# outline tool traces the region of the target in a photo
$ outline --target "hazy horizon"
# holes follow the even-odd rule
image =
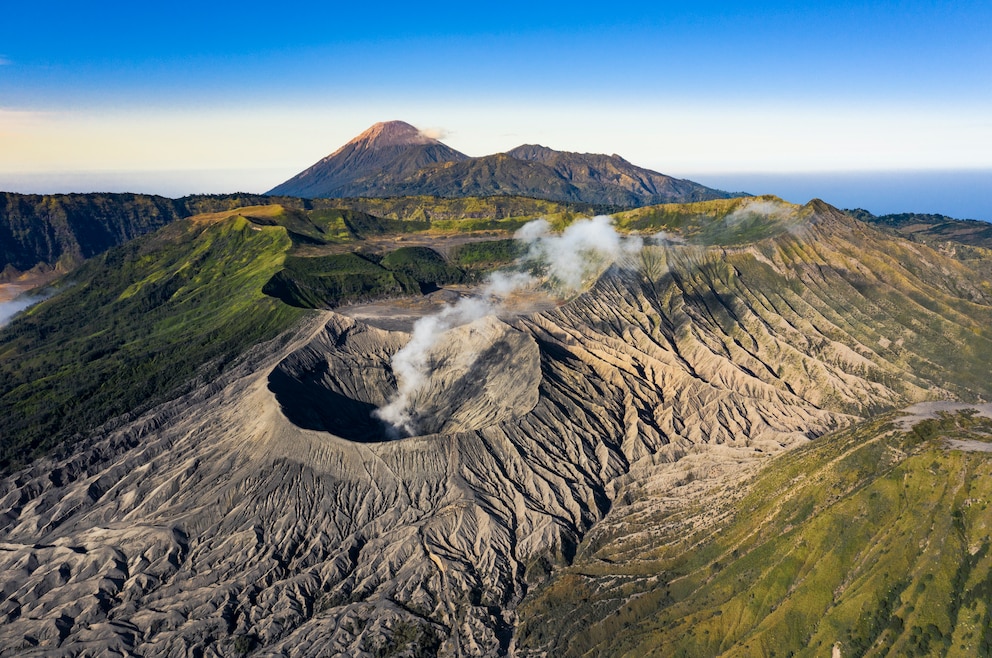
[[[909,212],[945,215],[960,219],[975,219],[992,222],[992,168],[967,170],[854,171],[806,172],[661,172],[680,178],[686,178],[717,189],[754,194],[773,194],[793,203],[801,204],[818,197],[838,208],[863,208],[877,215]],[[185,171],[60,172],[53,174],[32,174],[12,175],[0,173],[0,191],[27,194],[110,193],[153,194],[173,198],[196,194],[263,193],[289,177],[283,169],[242,170],[189,172]]]
[[[617,154],[640,166],[709,185],[775,193],[794,201],[809,195],[882,212],[895,208],[992,219],[992,211],[981,200],[984,173],[956,182],[940,173],[943,188],[923,197],[918,174],[907,174],[902,185],[893,172],[983,172],[992,168],[992,46],[985,27],[992,23],[992,5],[981,2],[936,3],[919,1],[811,3],[766,2],[628,3],[620,7],[507,1],[498,12],[441,2],[427,10],[411,5],[385,6],[371,18],[364,6],[308,6],[305,21],[291,6],[267,13],[264,20],[237,4],[179,2],[165,12],[134,4],[68,5],[54,12],[44,5],[20,2],[8,8],[0,32],[0,187],[13,191],[110,189],[176,194],[269,189],[322,158],[377,121],[400,119],[438,134],[450,146],[474,157],[504,151],[526,142],[568,151]],[[876,177],[888,197],[858,181]],[[42,39],[26,25],[45,26]]]

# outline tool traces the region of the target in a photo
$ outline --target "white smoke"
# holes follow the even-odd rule
[[[777,219],[785,219],[793,215],[793,208],[784,202],[765,199],[752,199],[746,201],[734,211],[726,216],[725,222],[728,226],[737,224],[747,219],[752,219],[756,217],[761,217]]]
[[[4,302],[0,302],[0,327],[3,327],[11,321],[15,315],[28,308],[50,297],[52,293],[44,293],[35,295],[22,295],[12,300]]]
[[[428,138],[436,140],[444,140],[450,133],[446,129],[438,127],[434,127],[430,128],[419,129],[420,134]]]
[[[542,268],[553,285],[563,288],[566,293],[574,293],[582,288],[583,283],[602,272],[605,266],[618,261],[625,261],[642,249],[643,241],[639,236],[622,237],[612,226],[612,219],[608,216],[598,216],[591,219],[575,221],[560,234],[553,234],[549,223],[545,219],[536,220],[525,225],[515,234],[516,239],[529,243],[529,249],[523,259],[524,263]]]
[[[612,263],[631,261],[644,245],[640,237],[622,237],[612,226],[610,217],[599,216],[591,219],[577,220],[559,234],[554,234],[549,223],[544,218],[530,222],[519,229],[514,238],[528,244],[527,253],[517,261],[516,269],[495,272],[489,276],[478,296],[463,299],[433,315],[422,318],[415,323],[410,341],[393,356],[391,366],[397,382],[397,393],[387,404],[372,413],[386,424],[395,438],[417,434],[415,401],[429,380],[431,372],[431,352],[446,331],[503,311],[509,298],[527,288],[535,288],[545,282],[566,295],[574,294]]]
[[[397,381],[397,393],[386,405],[374,411],[373,415],[387,424],[395,438],[416,434],[414,402],[416,397],[428,382],[431,369],[430,356],[432,350],[446,331],[496,313],[501,305],[501,298],[492,297],[484,292],[482,296],[461,299],[456,304],[447,306],[438,313],[419,319],[414,325],[410,341],[392,357],[391,366]]]
[[[648,243],[657,246],[668,246],[674,244],[685,244],[685,239],[680,235],[661,230],[648,238]]]
[[[414,434],[416,430],[414,403],[417,396],[427,383],[431,369],[431,352],[446,331],[473,322],[489,315],[499,315],[508,297],[537,283],[537,279],[525,272],[514,271],[491,273],[478,296],[462,298],[455,304],[446,306],[436,314],[421,318],[414,325],[410,341],[392,357],[391,365],[398,387],[396,395],[384,406],[374,411],[373,415],[387,424],[395,438]]]

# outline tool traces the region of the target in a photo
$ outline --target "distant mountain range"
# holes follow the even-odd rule
[[[510,195],[468,196],[446,199],[431,195],[385,198],[305,198],[254,194],[196,195],[175,199],[143,194],[80,194],[28,195],[0,192],[0,283],[16,279],[22,273],[32,271],[46,273],[50,277],[73,269],[86,259],[170,223],[200,213],[218,212],[245,206],[276,204],[300,210],[340,209],[395,221],[447,221],[466,218],[483,222],[508,218],[569,213],[582,217],[615,212],[618,204],[595,204],[572,201],[557,202]],[[862,209],[846,210],[856,218],[916,241],[937,245],[945,243],[989,248],[992,244],[992,225],[986,222],[922,214],[874,215]],[[561,168],[561,153],[543,147],[527,146],[514,149],[519,160],[542,158]],[[510,159],[508,153],[489,160]],[[615,156],[583,156],[608,160]]]
[[[739,196],[636,166],[617,155],[586,154],[558,151],[539,145],[523,145],[504,153],[472,158],[451,148],[401,120],[377,124],[301,173],[270,190],[269,194],[309,198],[328,197],[382,197],[424,195],[447,197],[508,195],[626,207],[635,207],[661,203],[690,202]]]

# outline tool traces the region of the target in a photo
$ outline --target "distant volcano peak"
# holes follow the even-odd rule
[[[271,190],[267,194],[311,198],[426,195],[446,197],[513,195],[560,201],[627,207],[636,207],[659,203],[688,202],[731,197],[731,194],[636,166],[617,156],[560,151],[538,144],[526,144],[501,154],[471,158],[436,139],[433,131],[421,130],[406,122],[395,120],[375,124],[328,156]]]
[[[401,146],[434,144],[439,142],[435,139],[428,136],[411,124],[401,121],[396,120],[376,123],[342,147],[339,152],[349,147],[372,149]]]
[[[377,177],[393,180],[402,180],[430,165],[465,160],[469,157],[453,149],[408,123],[396,120],[376,123],[329,155],[269,192],[271,194],[306,197],[360,196],[369,194],[369,181]]]

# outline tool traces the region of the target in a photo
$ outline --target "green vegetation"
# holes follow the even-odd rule
[[[747,244],[782,234],[803,222],[805,208],[787,203],[773,196],[762,196],[715,200],[691,203],[657,205],[616,213],[614,217],[617,227],[623,230],[645,232],[662,230],[675,232],[691,243],[706,245],[727,246]]]
[[[247,635],[240,635],[236,637],[233,643],[233,650],[238,655],[247,655],[257,648],[259,643],[257,636],[253,634],[249,634]]]
[[[35,268],[65,272],[114,246],[156,230],[176,220],[207,214],[229,214],[237,211],[258,226],[284,226],[297,247],[337,245],[374,237],[421,232],[448,234],[477,232],[508,234],[535,218],[546,217],[560,228],[576,218],[608,213],[616,208],[582,203],[563,203],[516,196],[441,198],[428,196],[358,199],[311,199],[247,194],[195,195],[177,199],[135,194],[24,195],[0,192],[0,277],[10,277]]]
[[[507,226],[508,219],[520,224],[530,219],[547,216],[568,215],[576,217],[585,217],[608,214],[619,208],[612,206],[600,206],[584,203],[558,202],[519,196],[476,196],[456,198],[445,198],[433,196],[405,196],[404,197],[376,198],[327,199],[338,207],[352,209],[383,218],[407,221],[427,221],[436,227],[442,227],[446,230],[490,230]],[[438,222],[451,222],[444,225]]]
[[[970,266],[983,278],[987,280],[992,278],[992,223],[976,220],[961,220],[937,214],[928,214],[906,213],[876,216],[862,209],[844,211],[852,216],[898,236],[933,247],[951,255]]]
[[[524,255],[525,249],[524,244],[512,239],[503,239],[465,243],[453,248],[450,253],[451,262],[464,270],[481,271],[491,270],[510,265],[518,258]]]
[[[249,346],[275,336],[299,318],[299,308],[328,308],[347,302],[419,293],[432,287],[457,282],[507,262],[515,249],[510,239],[460,247],[453,263],[427,247],[403,247],[379,256],[354,252],[326,254],[328,249],[353,248],[367,238],[439,230],[428,218],[376,217],[357,209],[329,207],[332,200],[291,200],[248,195],[194,196],[175,201],[137,195],[63,195],[55,197],[4,195],[4,217],[25,228],[42,209],[58,220],[76,246],[40,256],[65,260],[67,269],[85,256],[108,249],[117,242],[164,225],[160,230],[95,256],[73,272],[62,293],[35,308],[0,332],[0,470],[10,471],[126,412],[137,413],[179,393],[194,380],[207,381],[226,369]],[[461,199],[438,203],[444,232],[476,231],[480,222],[491,228],[505,221],[502,233],[522,223],[506,214],[566,209],[563,204],[503,197],[497,200]],[[421,199],[392,201],[396,207],[426,203]],[[476,214],[464,222],[452,217],[462,209]],[[22,228],[15,241],[37,235],[34,229]],[[89,221],[111,226],[97,237]],[[37,263],[19,260],[10,267],[26,268]],[[74,217],[90,228],[79,233]],[[306,249],[325,254],[305,259]]]
[[[259,226],[284,226],[295,246],[322,246],[352,243],[370,237],[391,234],[399,234],[426,230],[430,226],[427,222],[404,221],[378,218],[360,212],[344,209],[328,208],[308,210],[275,204],[243,207],[232,211],[222,211],[198,215],[195,220],[206,221],[236,213]]]
[[[944,242],[950,241],[973,246],[992,248],[992,224],[980,220],[958,219],[938,214],[902,213],[877,216],[863,209],[844,210],[852,216],[864,222],[892,230],[901,236],[925,243]]]
[[[433,284],[438,285],[460,283],[464,278],[464,272],[450,264],[437,252],[427,247],[403,247],[386,254],[380,262],[381,266],[397,274],[403,274],[422,284]]]
[[[339,215],[350,233],[356,238],[363,238],[391,234],[402,234],[429,230],[431,226],[429,221],[413,219],[409,220],[378,217],[361,212],[349,210],[334,209],[325,211],[314,211],[314,214],[328,215],[332,214]]]
[[[288,304],[302,308],[329,308],[343,303],[368,300],[379,297],[419,293],[419,285],[410,277],[392,272],[356,253],[347,253],[323,257],[305,258],[290,257],[286,259],[285,268],[274,275],[263,287],[264,292],[283,301]]]
[[[0,193],[0,272],[15,270],[23,272],[39,266],[67,271],[83,260],[140,235],[151,232],[183,216],[181,205],[173,200],[150,195],[110,194],[27,195]]]
[[[429,624],[399,621],[391,631],[392,635],[384,639],[379,639],[375,641],[364,638],[361,645],[362,650],[377,658],[427,658],[437,656],[441,645],[441,639],[435,629]]]
[[[363,301],[384,297],[417,294],[444,284],[459,283],[465,279],[465,272],[450,264],[437,252],[425,247],[402,247],[381,257],[353,252],[320,257],[288,257],[285,262],[285,268],[277,273],[265,285],[262,291],[293,306],[304,308],[332,308],[344,303]]]
[[[989,535],[992,526],[992,454],[947,449],[945,438],[989,438],[992,421],[967,413],[922,422],[909,432],[895,428],[888,417],[831,435],[778,458],[750,483],[745,497],[734,505],[730,522],[715,527],[702,521],[713,510],[702,507],[689,512],[683,523],[667,523],[655,529],[652,541],[631,561],[610,559],[618,544],[599,549],[592,559],[579,560],[523,605],[520,647],[550,649],[555,656],[628,656],[823,656],[838,642],[843,656],[922,655],[992,656],[992,558]]]
[[[138,412],[174,395],[193,378],[208,382],[227,369],[245,348],[279,334],[300,318],[300,312],[262,294],[262,287],[280,267],[291,244],[287,230],[280,226],[262,228],[239,216],[212,222],[181,221],[89,260],[73,274],[67,289],[0,331],[0,469],[9,470],[125,412]]]

